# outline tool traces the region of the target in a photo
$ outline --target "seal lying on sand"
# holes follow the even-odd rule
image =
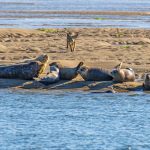
[[[41,74],[45,68],[45,66],[48,60],[48,56],[46,55],[41,55],[40,58],[40,60],[31,62],[30,63],[22,64],[13,65],[0,67],[0,78],[18,79],[32,80],[34,77],[38,77],[40,73]]]
[[[63,66],[58,62],[54,62],[49,65],[50,66],[54,66],[60,69],[59,70],[60,72],[59,73],[61,81],[62,80],[71,80],[75,78],[78,74],[77,71],[83,64],[83,62],[80,62],[76,67],[72,68]]]
[[[53,66],[51,66],[50,69],[50,71],[47,75],[47,76],[40,79],[39,82],[45,85],[47,85],[58,82],[60,78],[59,77],[59,69],[57,67]]]
[[[89,68],[85,66],[83,66],[79,68],[77,72],[80,74],[85,81],[109,81],[113,79],[113,78],[110,73],[110,71],[105,69],[99,68]]]
[[[135,79],[135,74],[133,70],[134,69],[129,68],[123,69],[121,69],[122,63],[121,63],[118,65],[112,70],[111,75],[113,76],[113,80],[116,82],[128,82],[136,80]]]
[[[145,77],[143,85],[144,90],[150,90],[150,74],[146,74]]]

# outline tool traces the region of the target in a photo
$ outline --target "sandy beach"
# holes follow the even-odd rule
[[[140,29],[127,29],[105,28],[99,28],[95,29],[89,28],[78,28],[74,29],[46,29],[36,30],[14,29],[0,29],[0,64],[5,65],[14,64],[26,61],[32,59],[41,54],[49,54],[50,62],[59,61],[61,64],[72,67],[77,65],[79,61],[83,61],[85,65],[92,67],[100,67],[104,68],[111,69],[116,65],[121,62],[123,62],[123,67],[130,67],[134,69],[136,73],[141,77],[147,72],[149,72],[150,68],[149,58],[150,52],[149,50],[150,46],[150,30]],[[79,37],[76,41],[76,48],[75,52],[70,52],[66,47],[66,31],[72,31],[79,32]],[[75,81],[84,81],[79,75],[73,82],[78,83],[74,85],[80,88],[82,84]],[[36,86],[31,83],[26,84],[28,85],[32,85],[31,87],[39,87],[42,85]],[[67,88],[72,88],[73,86],[72,84]],[[1,86],[3,85],[2,82],[5,80],[1,80]],[[24,86],[29,88],[31,86]]]
[[[150,44],[150,30],[141,29],[135,30],[137,29],[126,29],[104,28],[99,29],[85,28],[81,29],[75,28],[77,29],[46,29],[40,30],[6,29],[0,29],[0,61],[1,65],[5,65],[22,62],[28,59],[32,59],[41,54],[48,54],[51,62],[55,61],[59,61],[66,64],[73,65],[77,64],[79,61],[83,61],[86,65],[91,66],[101,67],[111,69],[116,65],[121,62],[123,62],[123,66],[128,67],[132,67],[137,73],[141,73],[148,72],[150,67],[150,61],[149,57],[150,51],[149,52]],[[79,32],[79,36],[76,41],[76,49],[74,53],[70,52],[66,47],[66,33],[65,35],[66,30],[72,31]]]

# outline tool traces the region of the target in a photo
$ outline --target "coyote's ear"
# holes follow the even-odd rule
[[[121,63],[114,67],[114,69],[120,70],[122,66],[122,61]]]

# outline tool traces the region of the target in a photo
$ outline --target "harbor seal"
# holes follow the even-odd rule
[[[50,72],[46,74],[48,75],[44,76],[46,77],[40,78],[40,80],[38,80],[39,82],[45,85],[47,85],[58,82],[60,78],[59,77],[59,68],[58,68],[55,66],[51,66],[50,68]]]
[[[62,80],[71,80],[75,78],[78,74],[77,70],[83,65],[83,62],[81,62],[75,67],[74,68],[63,66],[58,62],[54,62],[48,65],[51,66],[57,66],[55,67],[59,68],[59,73],[61,81]]]
[[[146,90],[150,90],[150,74],[148,72],[145,76],[143,85],[143,89]]]
[[[83,66],[79,68],[77,72],[78,72],[85,81],[109,81],[113,79],[113,78],[110,73],[110,71],[105,69],[99,68],[92,68],[91,66],[91,68],[84,66]]]
[[[115,67],[114,68],[111,72],[112,78],[113,76],[113,81],[118,82],[130,82],[135,80],[135,73],[132,68],[129,68],[121,69],[122,65],[122,61],[120,64]]]
[[[17,79],[31,80],[35,77],[38,77],[43,71],[48,60],[48,56],[46,55],[42,55],[40,58],[42,59],[39,61],[34,61],[29,63],[17,64],[8,66],[4,66],[0,67],[0,78]]]

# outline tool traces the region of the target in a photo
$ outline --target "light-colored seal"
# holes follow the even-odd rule
[[[50,67],[50,71],[51,72],[47,73],[47,75],[39,80],[39,82],[45,85],[53,84],[54,83],[58,82],[60,78],[59,77],[59,68],[56,67],[56,66],[52,66]]]
[[[150,74],[148,72],[145,76],[143,85],[143,89],[146,90],[150,90]]]
[[[48,56],[47,55],[43,55],[42,57],[41,55],[41,60],[39,61],[35,61],[28,63],[13,65],[0,67],[0,78],[18,79],[32,80],[34,78],[39,76],[43,71],[48,60]]]
[[[113,81],[118,82],[130,82],[135,80],[135,73],[132,68],[121,69],[122,65],[122,62],[114,68],[111,72],[111,74],[113,77]]]
[[[101,68],[95,68],[89,67],[91,68],[84,66],[83,66],[79,68],[78,71],[78,72],[85,81],[109,81],[113,79],[111,75],[109,70]]]
[[[59,71],[60,79],[63,80],[71,80],[75,78],[75,76],[76,78],[78,74],[77,70],[83,65],[83,62],[80,62],[76,67],[72,68],[68,66],[68,67],[62,65],[58,62],[54,62],[49,65],[50,66],[54,66],[58,67],[60,72]]]

